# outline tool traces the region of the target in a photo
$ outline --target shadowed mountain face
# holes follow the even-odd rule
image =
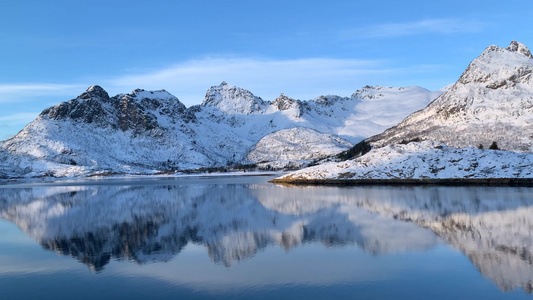
[[[165,262],[178,255],[187,244],[203,245],[214,263],[230,266],[237,261],[251,258],[264,248],[277,246],[289,249],[308,243],[319,243],[329,247],[356,246],[375,255],[417,250],[426,250],[444,241],[464,253],[481,272],[502,290],[511,290],[521,287],[530,294],[533,280],[533,201],[530,196],[531,189],[523,188],[410,187],[337,188],[333,187],[286,187],[267,184],[166,184],[107,185],[12,188],[0,188],[0,217],[15,223],[45,248],[75,258],[96,271],[102,271],[112,259],[133,261],[140,264],[151,262]]]

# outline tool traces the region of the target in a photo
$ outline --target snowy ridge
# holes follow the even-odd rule
[[[342,151],[353,144],[394,124],[414,110],[422,107],[440,94],[416,87],[402,88],[380,88],[380,99],[364,99],[333,96],[323,96],[307,101],[298,100],[282,95],[272,102],[263,100],[244,89],[223,83],[209,89],[202,104],[187,108],[174,96],[164,90],[155,91],[135,90],[131,93],[110,97],[104,89],[98,86],[92,86],[75,99],[60,103],[43,111],[40,116],[13,138],[0,144],[0,177],[73,176],[110,172],[127,173],[152,173],[161,170],[179,170],[203,167],[224,166],[239,163],[253,163],[272,159],[268,165],[279,167],[305,165],[309,160]],[[268,147],[269,134],[273,134],[281,143],[275,144],[294,153],[283,158],[276,147]],[[312,139],[299,146],[304,138],[284,129],[293,129]],[[386,118],[377,118],[378,114],[383,113],[383,107],[391,107],[390,115],[385,114]],[[395,106],[401,99],[410,105]],[[371,93],[373,88],[367,86],[366,92]]]
[[[373,149],[368,153],[355,159],[342,162],[332,162],[296,171],[276,179],[288,182],[301,180],[342,179],[411,179],[488,178],[533,178],[533,153],[519,153],[495,150],[485,150],[474,148],[455,148],[433,141],[423,141],[392,145]]]
[[[533,130],[533,60],[529,51],[526,46],[518,42],[513,41],[509,47],[505,49],[497,46],[490,46],[477,58],[471,63],[456,83],[443,94],[425,108],[411,115],[396,126],[368,139],[373,146],[380,147],[385,145],[407,141],[417,138],[425,140],[434,140],[456,147],[476,147],[480,145],[487,147],[495,140],[501,149],[514,151],[533,152],[532,134]]]

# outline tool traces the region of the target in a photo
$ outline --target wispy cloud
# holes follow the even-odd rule
[[[259,58],[219,57],[209,57],[176,64],[164,69],[146,71],[136,71],[114,77],[105,77],[77,80],[76,83],[56,84],[27,83],[17,84],[0,84],[0,137],[9,138],[38,116],[37,110],[41,110],[51,105],[71,99],[85,91],[88,86],[95,84],[101,85],[111,95],[128,92],[138,88],[150,90],[165,89],[179,98],[185,105],[189,106],[201,103],[208,88],[213,85],[219,85],[223,80],[230,84],[245,88],[266,100],[274,100],[281,92],[295,98],[305,100],[327,94],[348,96],[365,84],[391,85],[395,86],[412,85],[416,83],[409,80],[413,76],[435,72],[439,69],[434,66],[422,65],[406,67],[390,67],[389,62],[377,60],[339,59],[333,58],[316,58],[281,60]]]
[[[79,94],[82,91],[88,87],[88,85],[82,84],[53,84],[31,83],[15,83],[13,84],[0,84],[0,103],[13,102],[18,102],[21,98],[39,96],[55,96]]]
[[[0,116],[0,139],[5,140],[11,138],[21,129],[27,124],[34,120],[39,114],[38,112],[26,112],[22,113],[16,113],[8,115]]]
[[[150,89],[164,88],[176,94],[183,102],[187,104],[200,102],[209,86],[216,85],[223,81],[249,89],[259,96],[269,99],[274,98],[282,92],[295,97],[304,99],[330,93],[347,95],[359,87],[358,85],[365,77],[386,72],[381,61],[367,60],[317,58],[286,60],[278,60],[254,58],[222,58],[218,57],[190,61],[167,68],[142,74],[120,76],[107,81],[113,89],[127,90],[139,87]]]
[[[486,26],[483,22],[476,20],[450,19],[427,19],[413,22],[399,23],[390,23],[364,27],[344,31],[341,33],[341,37],[346,38],[386,38],[425,34],[443,34],[466,33],[473,33],[480,32]]]
[[[31,83],[27,84],[0,84],[0,93],[29,92],[46,92],[50,91],[52,92],[63,91],[79,87],[80,85],[56,84],[34,84]]]
[[[407,70],[388,67],[385,61],[329,58],[315,58],[284,60],[257,58],[221,57],[206,57],[206,58],[188,61],[162,69],[147,71],[138,71],[114,77],[93,78],[82,84],[34,84],[30,83],[18,84],[0,84],[0,103],[10,104],[24,98],[27,102],[42,99],[40,109],[45,109],[43,103],[53,104],[70,99],[82,93],[89,86],[95,84],[101,85],[111,95],[128,92],[138,88],[151,90],[165,89],[172,93],[188,106],[201,103],[208,88],[213,85],[218,85],[223,81],[248,89],[267,100],[273,100],[281,93],[300,99],[309,99],[326,94],[348,96],[363,85],[370,84],[395,85],[403,82],[391,80]],[[425,72],[428,68],[413,67],[409,70],[410,74]]]
[[[39,112],[25,112],[23,113],[17,113],[9,115],[1,116],[0,117],[0,124],[2,124],[6,122],[8,122],[12,124],[26,124],[33,120],[34,119],[39,115]]]

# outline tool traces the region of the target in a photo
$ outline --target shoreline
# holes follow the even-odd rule
[[[393,185],[397,186],[404,185],[408,186],[417,185],[429,185],[452,186],[499,186],[528,187],[533,187],[533,178],[476,178],[472,179],[458,178],[445,178],[441,179],[291,179],[287,180],[281,179],[276,179],[269,181],[272,183],[291,185],[320,185],[343,186],[361,186],[384,185]]]
[[[223,177],[249,177],[272,176],[279,176],[284,172],[266,171],[254,171],[246,172],[236,171],[234,172],[193,173],[189,174],[180,173],[166,174],[120,174],[116,173],[110,174],[95,174],[91,176],[56,177],[36,177],[20,178],[0,179],[0,189],[13,186],[24,186],[25,184],[36,185],[63,185],[67,186],[76,185],[99,185],[104,182],[111,183],[122,183],[126,182],[130,184],[144,180],[151,180],[155,179],[163,181],[164,180],[171,180],[192,178]]]

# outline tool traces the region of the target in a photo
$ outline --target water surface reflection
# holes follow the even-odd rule
[[[229,266],[241,260],[250,258],[267,247],[278,246],[288,250],[306,244],[320,243],[327,247],[356,246],[374,255],[428,250],[444,241],[464,253],[483,275],[503,290],[512,290],[520,287],[531,294],[533,278],[532,255],[533,201],[530,188],[415,187],[287,187],[265,183],[219,183],[215,180],[191,183],[179,181],[170,183],[93,185],[5,187],[0,189],[0,216],[16,224],[45,248],[75,258],[100,273],[111,260],[129,260],[141,264],[170,261],[188,245],[197,245],[205,248],[213,262]]]

